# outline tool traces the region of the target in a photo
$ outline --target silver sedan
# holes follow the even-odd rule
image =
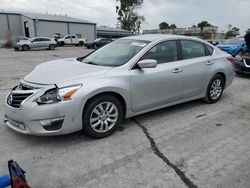
[[[39,135],[60,135],[82,130],[86,134],[95,138],[103,138],[113,133],[122,122],[123,118],[129,118],[136,115],[192,100],[202,99],[208,103],[215,103],[221,98],[223,91],[232,83],[234,76],[234,70],[231,62],[235,60],[224,52],[204,41],[196,38],[170,35],[142,35],[119,39],[84,57],[55,60],[37,66],[32,72],[22,79],[20,85],[13,88],[6,98],[5,109],[5,124],[10,128],[20,133]]]
[[[57,42],[53,39],[45,37],[35,37],[28,40],[22,40],[19,42],[15,44],[14,49],[17,50],[21,50],[25,51],[32,50],[38,50],[45,49],[54,50],[56,46]]]

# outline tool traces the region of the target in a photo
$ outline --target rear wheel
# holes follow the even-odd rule
[[[23,45],[22,48],[23,51],[28,51],[30,49],[28,45]]]
[[[83,40],[82,42],[81,40],[79,43],[79,46],[83,46],[84,44]]]
[[[64,46],[64,42],[62,41],[63,42],[59,42],[60,47],[61,46]]]
[[[216,103],[221,97],[222,96],[225,84],[225,80],[224,79],[221,75],[217,74],[215,75],[214,75],[210,82],[209,82],[206,93],[205,101],[208,103]]]
[[[94,98],[90,100],[87,104],[83,114],[83,131],[89,136],[95,138],[103,138],[108,136],[112,134],[121,123],[123,119],[123,110],[121,102],[115,97],[109,94],[104,94],[106,95],[101,95]]]
[[[55,50],[55,45],[54,44],[50,44],[49,46],[49,50]]]

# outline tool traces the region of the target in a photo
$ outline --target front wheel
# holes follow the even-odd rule
[[[23,51],[28,51],[30,49],[28,45],[23,45],[22,48]]]
[[[222,96],[225,84],[225,80],[224,79],[221,75],[217,74],[215,75],[214,75],[208,85],[206,93],[205,101],[208,103],[216,103],[221,97]]]
[[[87,104],[83,114],[83,131],[89,136],[95,138],[103,138],[108,136],[112,134],[121,123],[123,119],[123,110],[121,102],[115,97],[114,96],[109,94],[104,94],[106,95],[102,95],[95,97],[96,98],[90,100]]]

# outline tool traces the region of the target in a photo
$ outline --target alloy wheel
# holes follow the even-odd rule
[[[221,95],[223,90],[222,85],[222,81],[219,79],[215,79],[210,88],[210,95],[213,100],[217,100]]]
[[[111,102],[104,102],[99,104],[93,109],[93,110],[90,116],[90,122],[91,128],[95,131],[99,133],[104,133],[112,129],[116,123],[118,119],[118,110],[115,104]]]

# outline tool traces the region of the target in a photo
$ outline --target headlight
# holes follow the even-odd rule
[[[244,59],[239,55],[238,54],[235,58],[239,61],[242,61]]]
[[[56,103],[62,101],[66,101],[71,100],[71,98],[74,94],[82,85],[73,85],[75,86],[71,86],[62,88],[58,88],[49,90],[43,95],[37,99],[37,103],[40,104],[49,104]]]

